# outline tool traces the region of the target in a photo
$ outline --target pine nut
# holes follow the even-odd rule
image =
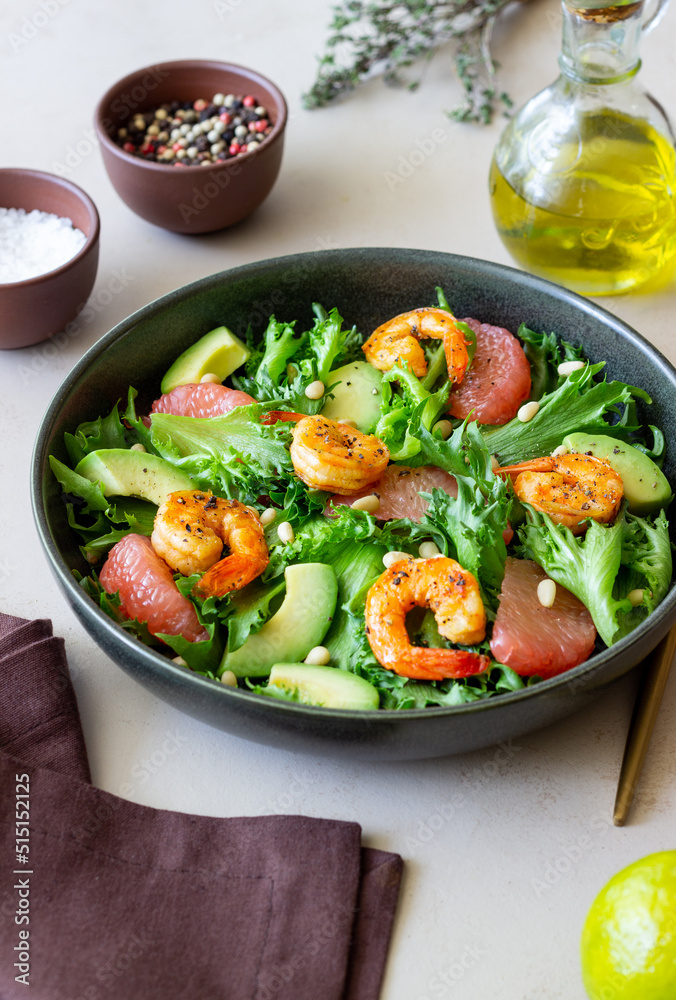
[[[540,406],[537,401],[530,401],[521,406],[517,413],[517,417],[519,421],[524,423],[528,422],[536,415],[539,410]]]
[[[312,400],[317,400],[323,397],[325,390],[324,383],[320,380],[315,380],[306,387],[305,392],[306,397]]]
[[[218,384],[222,384],[222,380],[214,373],[209,372],[201,376],[200,380],[200,384],[211,383]]]
[[[238,686],[237,682],[237,678],[233,671],[227,670],[223,672],[220,678],[221,683],[227,686],[234,687],[236,688]]]
[[[556,448],[551,453],[552,457],[559,457],[568,454],[568,449],[565,445],[561,445]]]
[[[562,362],[557,369],[559,375],[563,376],[567,376],[585,367],[586,363],[580,360]]]
[[[172,662],[180,666],[186,667],[187,663],[184,659],[184,658],[180,656],[177,656],[173,658]]]
[[[350,418],[340,418],[337,422],[344,425],[354,428],[358,427],[357,426],[356,421]]]
[[[383,556],[383,564],[387,570],[392,564],[401,560],[412,560],[413,557],[408,553],[402,551],[394,550],[387,553]]]
[[[146,449],[144,445],[140,443],[136,443],[132,445],[130,450],[133,450],[139,452],[145,453]]]
[[[279,540],[284,544],[291,544],[295,539],[295,535],[291,522],[285,521],[278,524],[277,532]]]
[[[630,591],[627,596],[633,607],[635,607],[643,603],[644,599],[644,589],[635,589]]]
[[[353,509],[367,512],[373,514],[377,513],[380,507],[381,502],[379,496],[375,493],[357,499],[351,505]]]
[[[541,605],[546,608],[550,608],[554,605],[556,597],[556,582],[548,578],[543,580],[538,584],[537,591],[537,596]]]
[[[450,421],[443,419],[436,423],[433,429],[433,435],[445,440],[450,436],[453,430],[453,426]]]
[[[431,541],[426,541],[421,543],[418,550],[421,558],[428,559],[433,558],[441,554],[437,545]]]
[[[270,524],[275,520],[277,515],[277,511],[273,508],[269,508],[264,510],[260,516],[261,525],[266,526]]]
[[[328,649],[320,645],[312,648],[304,660],[304,664],[323,666],[330,664],[331,655]]]

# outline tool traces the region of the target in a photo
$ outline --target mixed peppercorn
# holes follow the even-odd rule
[[[147,160],[172,166],[201,166],[221,162],[257,149],[273,129],[266,108],[260,105],[254,95],[238,96],[220,93],[213,96],[212,100],[198,99],[193,102],[173,102],[164,104],[153,110],[135,113],[125,127],[118,128],[115,140],[122,149],[131,154]]]

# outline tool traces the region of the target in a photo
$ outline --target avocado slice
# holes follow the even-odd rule
[[[222,381],[248,360],[251,352],[243,342],[224,325],[209,332],[187,349],[176,359],[163,378],[161,384],[161,390],[164,395],[180,385],[186,384],[199,383],[202,376],[207,373],[215,373]]]
[[[326,382],[328,386],[340,382],[331,391],[334,398],[328,399],[321,412],[323,416],[333,420],[349,418],[355,421],[358,429],[363,433],[373,433],[381,414],[382,392],[382,374],[369,363],[359,361],[353,362],[329,372]]]
[[[269,682],[264,690],[265,694],[276,698],[319,707],[356,710],[373,710],[379,708],[379,695],[375,686],[359,676],[335,667],[309,665],[300,663],[276,663],[271,669]]]
[[[230,670],[239,677],[268,675],[273,665],[281,661],[301,661],[311,649],[321,643],[332,621],[337,598],[337,584],[334,570],[330,565],[321,563],[307,563],[288,566],[285,571],[286,593],[280,609],[255,633],[250,634],[242,646],[232,652],[226,650],[219,672]]]
[[[588,453],[608,463],[622,479],[629,512],[641,516],[657,513],[662,508],[668,506],[672,498],[672,491],[668,481],[660,469],[648,456],[631,445],[606,435],[592,435],[581,433],[573,433],[566,436],[563,441],[564,446],[571,452]]]
[[[128,449],[102,449],[88,454],[76,466],[75,473],[101,485],[105,496],[136,496],[159,505],[164,502],[168,494],[177,491],[194,489],[195,485],[189,476],[163,459],[152,454]]]

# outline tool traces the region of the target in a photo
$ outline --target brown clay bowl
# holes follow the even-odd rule
[[[20,168],[0,168],[0,206],[31,211],[35,209],[71,219],[74,226],[82,231],[88,239],[76,255],[60,267],[30,279],[0,284],[0,348],[21,348],[37,343],[61,331],[78,313],[84,305],[94,284],[98,265],[100,223],[96,206],[86,193],[72,182],[48,173]]]
[[[197,234],[219,230],[241,221],[253,212],[269,194],[280,168],[287,115],[286,100],[274,84],[256,71],[224,62],[207,60],[186,60],[162,63],[136,71],[114,84],[102,98],[96,110],[95,123],[105,166],[112,184],[125,203],[137,214],[156,225],[175,232]],[[238,95],[253,94],[268,110],[273,129],[257,150],[245,153],[227,161],[206,166],[179,167],[148,161],[124,151],[113,139],[119,127],[125,126],[134,113],[150,110],[166,102],[207,99],[219,92]]]

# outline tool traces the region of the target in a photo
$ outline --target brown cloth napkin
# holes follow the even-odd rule
[[[29,996],[34,1000],[312,1000],[378,1000],[403,866],[400,856],[361,847],[361,830],[358,824],[296,816],[214,819],[139,806],[90,785],[86,753],[62,640],[51,636],[51,623],[0,616],[0,997],[5,1000]]]

